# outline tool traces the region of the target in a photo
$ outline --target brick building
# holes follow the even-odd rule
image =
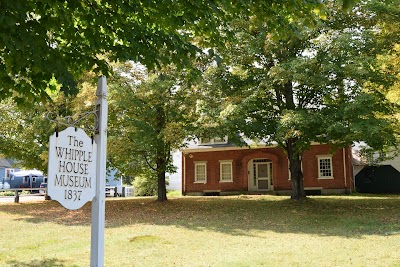
[[[274,192],[278,194],[290,194],[291,186],[288,158],[282,149],[274,146],[266,146],[253,148],[232,146],[223,140],[219,142],[211,142],[182,150],[182,193],[188,195],[244,193]],[[321,144],[316,144],[303,154],[302,168],[304,177],[304,186],[307,193],[318,194],[338,194],[351,192],[353,185],[352,156],[351,147],[340,149],[332,153],[329,145]]]

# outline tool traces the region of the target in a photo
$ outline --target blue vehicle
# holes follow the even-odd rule
[[[10,185],[10,188],[39,188],[41,183],[45,182],[45,177],[44,179],[43,173],[37,170],[26,170],[24,171],[20,171],[12,173],[7,181]]]

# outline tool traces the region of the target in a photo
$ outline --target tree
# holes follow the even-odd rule
[[[45,97],[46,93],[45,89],[51,85],[50,81],[54,78],[62,85],[64,90],[68,91],[75,88],[75,81],[82,71],[94,69],[98,73],[108,74],[110,69],[104,55],[110,60],[121,59],[132,59],[139,60],[144,64],[153,65],[159,62],[173,60],[178,63],[184,62],[188,54],[194,54],[199,50],[190,43],[191,37],[183,31],[191,28],[196,32],[208,31],[208,35],[212,35],[211,28],[219,24],[219,9],[213,9],[212,5],[201,2],[188,3],[183,1],[165,1],[161,2],[143,1],[36,1],[28,1],[1,1],[0,6],[1,13],[0,18],[0,62],[1,98],[12,96],[21,101],[24,97]]]
[[[144,175],[148,178],[150,169],[158,185],[157,189],[158,201],[167,201],[165,180],[167,171],[173,171],[171,152],[182,146],[193,119],[195,108],[195,94],[185,80],[185,73],[177,70],[174,66],[167,66],[155,71],[148,73],[144,69],[141,73],[132,69],[131,63],[127,63],[116,70],[117,75],[109,82],[110,99],[109,138],[109,148],[110,160],[123,175]]]
[[[34,168],[46,172],[47,168],[48,143],[49,137],[56,128],[46,117],[47,112],[58,110],[56,111],[63,115],[66,110],[61,107],[65,100],[63,94],[53,97],[54,103],[49,102],[44,104],[38,102],[28,106],[18,106],[13,99],[9,98],[0,101],[0,122],[5,126],[0,128],[0,153],[9,158],[17,159],[24,168]]]
[[[386,48],[380,57],[381,62],[385,72],[396,77],[396,79],[391,89],[388,93],[389,99],[395,103],[400,104],[400,31],[400,22],[397,18],[400,12],[400,9],[396,1],[373,1],[369,4],[376,14],[377,24],[382,31],[381,43],[385,43]]]
[[[223,45],[224,41],[234,41],[236,37],[232,30],[236,28],[226,24],[239,13],[246,17],[252,15],[264,18],[276,32],[283,32],[288,21],[300,18],[309,25],[314,19],[310,14],[317,12],[324,12],[324,4],[314,0],[266,1],[230,1],[224,0],[188,2],[183,0],[155,2],[147,1],[57,1],[41,1],[29,0],[25,1],[0,1],[0,100],[11,101],[11,97],[15,103],[31,102],[32,110],[18,110],[20,116],[28,113],[27,117],[18,117],[22,126],[34,128],[29,118],[35,117],[43,125],[42,132],[51,131],[42,116],[44,111],[51,110],[62,115],[71,115],[74,109],[68,105],[72,101],[69,95],[76,93],[77,81],[84,71],[92,70],[96,74],[100,73],[109,75],[111,71],[110,62],[130,60],[138,61],[152,69],[167,62],[173,62],[179,67],[187,66],[190,60],[203,53],[204,49],[218,45]],[[24,158],[28,166],[42,165],[39,161],[30,165],[31,159],[46,152],[47,138],[37,138],[30,142],[24,141],[35,135],[22,136],[20,130],[1,136],[8,154]],[[33,158],[15,154],[22,142],[33,144],[24,147],[39,148],[32,152]],[[69,101],[61,103],[40,103],[32,100],[54,99],[60,89]],[[342,0],[344,7],[352,0]],[[209,50],[209,56],[213,55],[213,50]],[[2,107],[8,112],[10,107]],[[9,117],[3,116],[8,121]]]
[[[274,16],[281,14],[290,17],[300,17],[307,18],[309,13],[323,9],[323,4],[316,0],[264,1],[230,1],[224,0],[202,1],[95,1],[91,0],[85,1],[74,0],[66,1],[41,1],[37,0],[15,1],[8,0],[0,2],[0,100],[12,96],[18,103],[47,98],[46,87],[55,90],[54,78],[67,94],[76,93],[76,80],[82,72],[92,70],[98,74],[108,75],[111,69],[109,62],[133,60],[151,68],[162,63],[172,62],[182,67],[203,50],[199,47],[210,47],[232,37],[226,23],[235,17],[236,13],[243,12],[250,14],[263,14],[270,24],[278,28],[282,24]],[[344,7],[355,0],[342,0]]]
[[[236,33],[236,41],[228,44],[223,57],[229,61],[217,68],[213,67],[208,70],[203,86],[206,98],[200,103],[200,112],[209,115],[202,118],[202,123],[220,126],[222,132],[232,133],[230,139],[240,143],[237,132],[249,138],[276,144],[284,149],[288,156],[292,183],[292,199],[298,200],[305,197],[301,167],[302,155],[310,146],[313,141],[331,144],[335,148],[349,146],[355,141],[364,141],[372,147],[378,150],[395,142],[393,107],[387,100],[385,95],[392,81],[389,75],[382,70],[378,57],[385,45],[381,40],[382,32],[377,29],[378,21],[373,19],[375,14],[368,4],[360,3],[347,13],[342,13],[334,2],[328,2],[329,7],[326,11],[324,20],[319,16],[314,16],[315,25],[309,24],[301,19],[293,20],[287,16],[282,15],[275,18],[285,22],[286,31],[277,31],[266,22],[263,17],[257,16],[248,17],[237,15],[237,19],[231,24]]]
[[[20,165],[25,168],[32,168],[47,172],[49,136],[57,129],[61,131],[67,126],[63,124],[58,124],[48,119],[57,120],[67,123],[63,118],[70,117],[75,120],[83,114],[89,111],[93,111],[93,104],[95,100],[95,89],[88,81],[93,77],[93,73],[88,73],[85,79],[80,81],[81,91],[75,96],[66,96],[58,88],[58,91],[49,92],[52,101],[34,102],[28,105],[17,105],[13,98],[9,97],[0,101],[0,122],[5,126],[0,128],[0,153],[9,158],[17,159]],[[81,120],[78,126],[86,129],[93,126],[93,116]]]

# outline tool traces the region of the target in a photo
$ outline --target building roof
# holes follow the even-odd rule
[[[14,172],[13,175],[14,176],[18,177],[23,176],[31,176],[29,175],[38,176],[43,176],[43,173],[41,171],[35,170],[22,170],[24,171]]]
[[[13,160],[4,158],[0,158],[0,168],[12,168],[15,162]]]
[[[354,154],[352,158],[353,165],[358,166],[365,166],[368,164],[360,158],[356,157],[354,157]]]
[[[201,144],[200,145],[198,141],[192,141],[185,147],[180,150],[185,153],[205,151],[217,151],[238,150],[244,150],[252,148],[276,147],[278,145],[274,144],[272,144],[266,145],[268,144],[260,143],[256,144],[255,142],[251,143],[252,142],[247,142],[244,144],[240,146],[233,143],[227,142],[228,143],[210,144]]]

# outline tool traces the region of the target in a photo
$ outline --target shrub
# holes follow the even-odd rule
[[[135,189],[135,196],[153,196],[157,195],[157,186],[158,188],[157,180],[157,176],[155,172],[151,171],[147,171],[135,177],[134,180],[133,185]],[[166,185],[168,185],[168,179],[166,179]]]
[[[0,191],[0,196],[14,196],[15,195],[15,191],[2,191],[1,193]]]
[[[9,190],[0,192],[0,196],[15,196],[15,189],[13,189]],[[27,190],[22,190],[24,191],[19,190],[19,195],[26,195],[31,194],[31,192]]]

